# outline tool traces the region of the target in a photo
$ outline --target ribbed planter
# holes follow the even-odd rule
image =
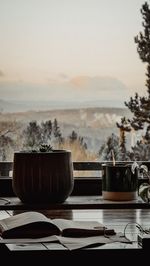
[[[71,156],[71,151],[63,150],[54,150],[51,152],[14,152],[13,173],[13,177],[12,182],[13,190],[17,197],[23,202],[29,202],[33,203],[38,202],[40,203],[45,202],[54,202],[59,203],[64,202],[71,193],[73,189],[74,182],[73,177],[73,166]]]
[[[132,172],[132,168],[130,163],[125,164],[121,163],[116,163],[116,165],[110,164],[111,163],[107,163],[103,165],[102,190],[103,199],[116,201],[129,200],[133,200],[137,198],[138,180],[138,172],[136,168],[134,173]]]

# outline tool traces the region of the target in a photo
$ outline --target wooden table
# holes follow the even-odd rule
[[[129,257],[133,258],[137,257],[138,261],[144,259],[147,252],[140,247],[137,242],[137,230],[135,224],[136,222],[144,227],[150,227],[150,210],[149,205],[144,203],[139,198],[137,201],[129,202],[108,202],[104,201],[99,197],[70,197],[65,203],[56,205],[52,204],[32,205],[26,205],[22,203],[16,198],[9,198],[11,203],[4,206],[4,202],[0,201],[0,219],[22,212],[32,210],[36,210],[44,213],[47,217],[54,218],[63,218],[77,220],[96,220],[102,223],[109,228],[114,228],[116,232],[124,232],[125,226],[130,223],[126,229],[126,235],[129,239],[134,240],[132,244],[117,243],[103,245],[98,247],[72,251],[67,250],[59,244],[45,244],[47,243],[19,245],[14,244],[0,245],[0,253],[5,257],[5,261],[9,259],[17,261],[22,260],[28,261],[32,258],[37,262],[47,260],[54,260],[56,262],[60,260],[63,262],[70,261],[77,262],[81,261],[81,258],[86,258],[89,262],[95,260],[95,256],[106,262],[111,259],[116,260],[115,264],[118,262],[128,261]]]

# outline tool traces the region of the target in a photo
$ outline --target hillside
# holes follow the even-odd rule
[[[24,128],[30,121],[37,120],[38,123],[40,123],[43,121],[51,120],[53,122],[56,117],[62,133],[64,137],[66,137],[71,134],[72,130],[75,130],[79,136],[82,136],[87,144],[89,149],[92,151],[97,152],[102,144],[106,141],[107,137],[111,135],[112,133],[119,134],[119,130],[116,126],[116,122],[121,120],[119,119],[124,116],[128,117],[131,115],[128,109],[122,108],[95,108],[69,109],[63,110],[56,110],[38,111],[34,111],[11,113],[0,113],[0,122],[4,121],[7,122],[11,121],[20,122]]]
[[[75,126],[82,126],[99,127],[108,127],[113,126],[116,121],[120,120],[120,117],[125,116],[129,117],[130,113],[128,109],[124,108],[102,108],[96,107],[98,108],[93,108],[71,109],[54,110],[38,111],[17,112],[13,113],[0,113],[0,121],[9,121],[9,120],[13,121],[17,121],[28,122],[34,120],[36,120],[40,122],[42,121],[49,120],[53,120],[55,117],[61,123],[65,123],[74,125]]]

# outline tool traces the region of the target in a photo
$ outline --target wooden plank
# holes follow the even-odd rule
[[[44,204],[36,203],[38,204],[23,203],[16,197],[6,197],[5,199],[11,203],[7,204],[7,202],[1,201],[0,202],[0,209],[3,210],[30,210],[35,209],[39,210],[46,209],[46,210],[53,209],[63,210],[68,209],[118,209],[150,209],[150,205],[149,203],[145,203],[142,199],[138,197],[136,200],[128,201],[115,201],[103,200],[102,196],[71,196],[63,203],[42,203]]]
[[[74,170],[81,171],[85,170],[88,171],[93,171],[102,170],[102,162],[73,162],[73,164]]]

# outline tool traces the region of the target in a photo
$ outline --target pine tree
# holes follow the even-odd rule
[[[110,161],[114,160],[112,159],[118,160],[119,148],[119,137],[117,136],[113,133],[112,132],[111,136],[108,137],[106,143],[103,144],[100,149],[98,153],[98,154],[100,158],[100,160],[105,161],[105,160]]]
[[[5,161],[8,160],[8,156],[10,152],[14,147],[14,140],[9,136],[7,136],[7,132],[3,134],[0,134],[0,159],[1,161]]]
[[[145,129],[146,131],[145,135],[142,137],[144,137],[146,142],[150,143],[150,10],[149,6],[147,2],[144,2],[146,3],[142,5],[141,12],[143,18],[143,22],[142,25],[144,29],[143,32],[141,32],[136,36],[134,40],[137,45],[137,51],[142,62],[147,64],[146,65],[147,70],[146,74],[147,78],[146,78],[147,96],[139,96],[138,93],[135,93],[135,97],[130,97],[130,101],[129,102],[125,102],[125,104],[133,114],[133,118],[130,120],[128,120],[131,126],[134,130],[138,130]]]
[[[24,141],[23,145],[25,149],[33,150],[40,146],[42,143],[42,139],[41,128],[37,123],[37,121],[30,121],[26,129],[24,130],[22,136],[23,134]]]
[[[42,122],[41,125],[42,139],[43,144],[46,144],[47,145],[51,143],[52,128],[52,124],[51,120],[47,120],[49,121]]]
[[[150,156],[150,10],[149,6],[147,2],[142,5],[141,12],[143,20],[142,24],[143,28],[143,32],[139,32],[139,34],[134,39],[137,46],[137,51],[142,62],[146,64],[146,84],[147,92],[146,96],[141,96],[136,92],[134,97],[130,97],[129,102],[125,102],[125,106],[130,110],[133,115],[131,119],[122,118],[121,123],[117,123],[117,127],[123,132],[125,139],[125,132],[143,130],[143,135],[141,135],[141,140],[137,141],[134,147],[131,147],[133,152],[127,152],[131,160],[149,160]]]
[[[64,140],[63,139],[61,131],[59,126],[58,123],[57,119],[55,117],[53,124],[53,133],[56,140],[59,145],[63,143]]]
[[[72,144],[75,140],[76,142],[78,138],[78,134],[73,130],[69,136],[69,139]]]
[[[121,117],[121,123],[119,123],[117,122],[116,124],[120,131],[120,142],[119,140],[120,146],[119,144],[120,148],[120,149],[123,155],[124,154],[126,153],[126,142],[125,131],[129,132],[131,131],[131,127],[128,121],[124,116],[122,119]]]
[[[75,131],[74,129],[69,136],[68,138],[69,138],[70,143],[72,143],[72,144],[76,142],[77,144],[78,142],[80,146],[85,150],[87,150],[88,146],[87,148],[87,143],[85,142],[83,137],[79,136],[78,135]]]

